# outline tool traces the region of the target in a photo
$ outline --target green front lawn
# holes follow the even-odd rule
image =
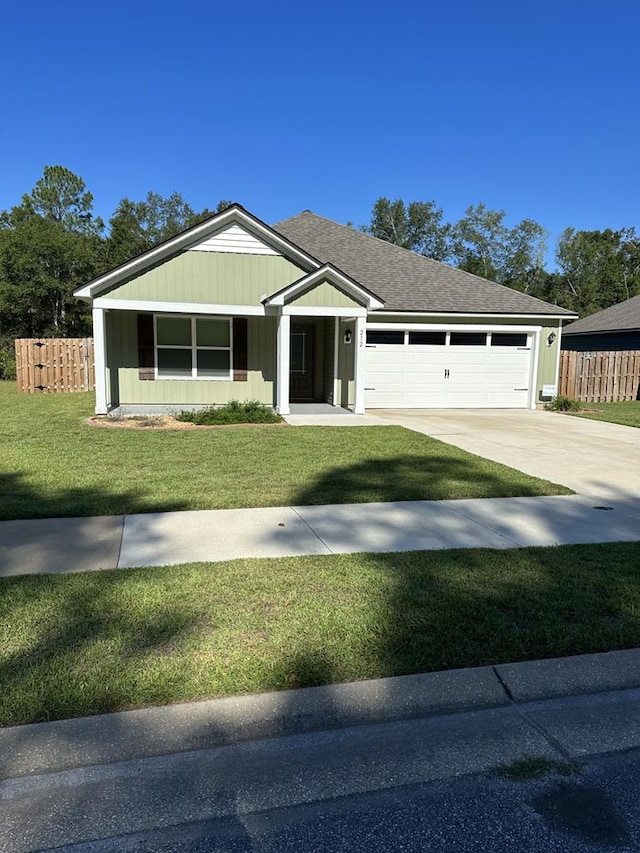
[[[232,427],[216,430],[150,431],[89,426],[85,421],[93,412],[93,394],[18,395],[13,383],[0,383],[0,519],[100,515],[158,511],[404,500],[562,494],[569,490],[470,454],[430,438],[399,427]]]
[[[625,402],[593,403],[584,403],[580,404],[587,410],[580,411],[576,416],[615,423],[633,427],[640,428],[640,401],[623,401]]]
[[[0,580],[0,725],[12,725],[186,700],[615,649],[640,645],[640,579],[637,542],[507,550],[476,550],[319,556],[58,575],[27,576]]]

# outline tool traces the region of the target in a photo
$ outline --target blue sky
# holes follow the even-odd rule
[[[437,201],[450,221],[459,218],[468,204],[480,202],[507,212],[510,224],[529,216],[551,231],[551,245],[564,226],[585,229],[639,225],[640,66],[637,41],[640,24],[638,2],[542,1],[374,4],[361,2],[286,3],[148,2],[93,4],[82,2],[11,4],[4,9],[0,48],[3,89],[3,128],[0,137],[0,210],[12,206],[36,183],[45,165],[63,164],[82,176],[95,198],[95,211],[107,220],[122,196],[141,200],[149,189],[165,194],[177,189],[198,210],[223,198],[239,201],[268,223],[308,208],[339,221],[367,222],[376,197]]]

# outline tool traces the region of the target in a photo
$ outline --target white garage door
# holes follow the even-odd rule
[[[518,332],[456,331],[422,331],[408,329],[380,330],[371,327],[367,332],[365,402],[367,408],[427,408],[431,407],[468,408],[519,408],[528,407],[532,344],[532,335]]]

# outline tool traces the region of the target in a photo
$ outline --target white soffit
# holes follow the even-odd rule
[[[189,251],[197,251],[242,254],[279,256],[279,253],[238,224],[232,224],[207,238],[197,245],[190,247]]]

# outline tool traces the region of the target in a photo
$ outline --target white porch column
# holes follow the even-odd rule
[[[276,409],[281,416],[290,414],[289,394],[290,372],[290,315],[281,313],[278,317],[277,336],[277,357],[276,380]]]
[[[95,413],[102,415],[107,414],[106,352],[105,323],[105,309],[93,307],[92,311],[94,347],[95,390],[96,396],[96,400]]]
[[[364,394],[365,382],[366,326],[366,317],[362,316],[356,317],[355,330],[354,353],[354,379],[355,391],[354,414],[365,414]]]

